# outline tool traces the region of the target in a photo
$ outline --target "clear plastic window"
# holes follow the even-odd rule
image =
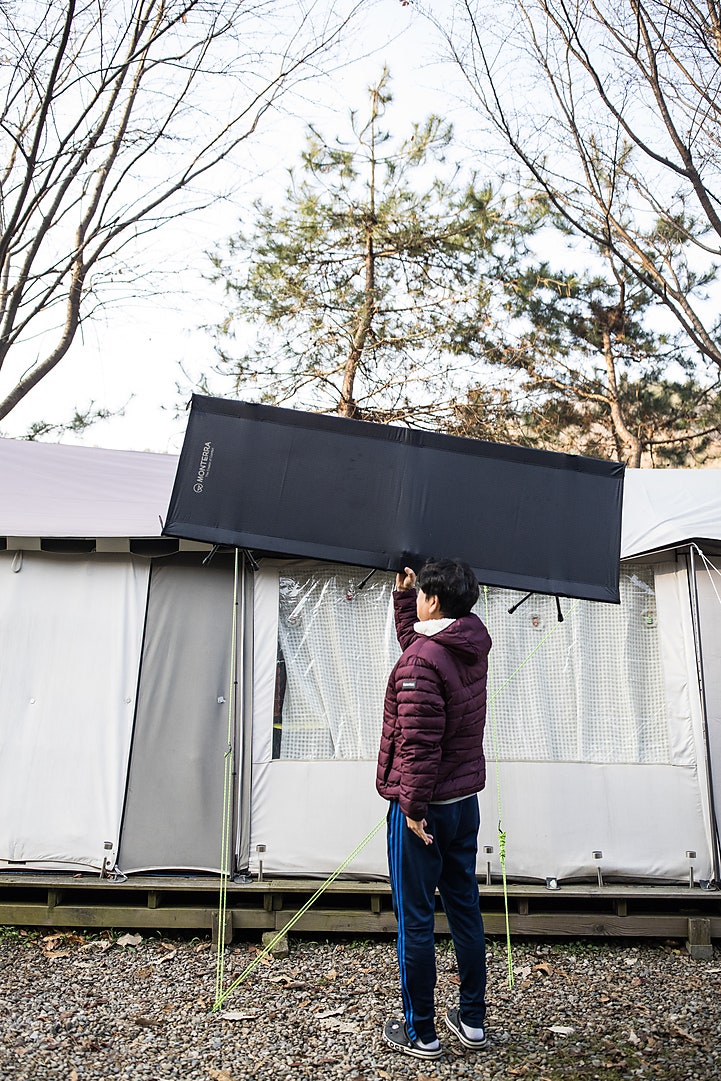
[[[510,760],[621,762],[669,762],[669,747],[663,677],[658,641],[653,567],[624,564],[621,571],[621,606],[562,599],[563,623],[558,622],[555,598],[535,595],[510,615],[507,610],[520,599],[517,592],[498,589],[483,590],[476,611],[488,626],[494,643],[491,655],[488,722],[485,743],[487,756]],[[388,675],[399,654],[393,622],[391,597],[395,576],[378,571],[359,589],[368,570],[312,562],[289,564],[280,574],[279,629],[272,757],[287,759],[375,759],[380,735],[384,693]]]

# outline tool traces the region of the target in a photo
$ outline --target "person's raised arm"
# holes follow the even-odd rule
[[[401,649],[404,650],[409,646],[416,636],[414,625],[417,619],[415,585],[416,587],[416,574],[409,566],[396,574],[396,586],[394,596],[394,613],[396,632]]]

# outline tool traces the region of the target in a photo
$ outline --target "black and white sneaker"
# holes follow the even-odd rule
[[[384,1025],[383,1036],[386,1043],[393,1049],[412,1056],[425,1059],[436,1059],[442,1056],[442,1049],[439,1042],[437,1047],[427,1046],[417,1040],[412,1040],[408,1033],[406,1023],[401,1021],[390,1020]]]
[[[487,1045],[488,1041],[485,1031],[481,1028],[482,1034],[482,1038],[471,1038],[466,1032],[460,1017],[460,1013],[458,1008],[454,1008],[447,1011],[445,1018],[445,1023],[448,1028],[460,1041],[467,1048],[475,1050],[483,1048]]]

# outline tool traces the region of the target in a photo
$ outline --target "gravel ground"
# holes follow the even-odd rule
[[[385,1048],[379,1033],[386,1018],[399,1015],[394,942],[293,939],[287,959],[265,958],[218,1012],[212,1012],[216,961],[208,939],[52,933],[0,928],[0,1077],[5,1081],[79,1081],[98,1078],[239,1081],[247,1078],[442,1081],[459,1078],[594,1079],[656,1078],[669,1081],[718,1078],[721,1070],[721,952],[709,961],[692,961],[681,943],[513,942],[515,987],[508,989],[505,941],[489,940],[488,1049],[466,1051],[438,1024],[445,1051],[443,1059],[424,1063]],[[438,944],[438,1014],[458,1001],[453,952],[444,940]],[[234,943],[226,955],[226,986],[258,952],[258,939]]]

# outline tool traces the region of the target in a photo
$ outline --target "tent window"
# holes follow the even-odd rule
[[[399,651],[395,641],[390,600],[395,576],[378,571],[360,591],[358,587],[368,570],[332,564],[310,563],[280,571],[279,625],[274,714],[273,757],[288,759],[374,759],[377,753],[384,690],[389,670]]]
[[[500,760],[623,762],[670,762],[664,686],[658,639],[653,567],[624,564],[621,571],[621,606],[563,599],[564,623],[557,624],[555,598],[534,595],[512,616],[507,609],[519,599],[519,593],[497,589],[488,590],[488,624],[494,643],[491,659],[490,688],[501,688],[492,706]],[[390,599],[395,576],[378,571],[362,590],[357,590],[366,570],[311,562],[290,564],[280,572],[279,633],[275,693],[273,757],[285,759],[375,759],[379,740],[384,692],[388,674],[398,655]],[[493,755],[490,709],[486,743],[488,756]],[[486,602],[483,593],[477,611],[486,620]]]
[[[567,761],[618,763],[668,763],[670,756],[664,684],[659,645],[653,567],[623,563],[620,578],[621,605],[563,600],[564,623],[558,624],[554,597],[533,596],[510,617],[506,609],[518,600],[518,593],[494,589],[489,595],[489,626],[495,644],[491,656],[491,688],[500,688],[493,706],[499,758],[506,760]],[[485,746],[491,752],[490,731]]]

